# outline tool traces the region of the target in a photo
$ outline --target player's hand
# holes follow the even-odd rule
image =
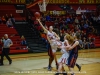
[[[60,39],[58,38],[56,38],[56,41],[60,41]]]
[[[70,46],[66,46],[66,50],[70,50],[68,49],[72,46],[68,45]]]
[[[59,44],[58,47],[59,48],[61,49],[61,46]]]
[[[40,19],[38,18],[35,19],[40,22]]]
[[[66,46],[60,46],[61,49],[66,49]]]

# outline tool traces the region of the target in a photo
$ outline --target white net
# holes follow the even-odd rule
[[[50,0],[43,0],[43,2],[38,3],[39,7],[41,12],[46,11],[46,7],[49,1]]]

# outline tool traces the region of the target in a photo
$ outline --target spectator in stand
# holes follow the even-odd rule
[[[2,22],[2,18],[0,16],[0,25]]]
[[[6,20],[4,16],[2,16],[2,23],[5,24],[6,24]]]
[[[13,27],[13,25],[11,20],[10,17],[6,23],[7,26],[9,27]]]
[[[91,38],[91,48],[95,48],[95,38]]]
[[[50,15],[47,15],[46,17],[46,21],[51,21]]]
[[[88,49],[89,48],[95,48],[95,38],[89,37],[87,40]]]
[[[27,20],[28,24],[32,29],[33,27],[33,22],[31,16],[28,16]]]
[[[87,45],[86,47],[89,49],[91,48],[91,37],[89,37],[86,39]]]
[[[57,18],[54,22],[54,26],[57,27],[58,25],[59,24]]]
[[[61,17],[59,20],[59,25],[58,23],[59,27],[60,29],[63,24]]]
[[[84,38],[85,38],[89,37],[86,35],[86,32],[82,31],[82,40],[84,36]]]
[[[60,34],[60,41],[62,41],[63,43],[64,39],[64,35],[61,31]]]
[[[24,36],[22,34],[21,39],[21,45],[23,46],[27,46],[27,44]]]
[[[71,18],[67,17],[66,22],[67,24],[70,23],[70,19]]]
[[[43,24],[44,26],[45,24],[46,19],[44,15],[41,19],[41,20]]]
[[[84,29],[87,29],[89,26],[87,20],[86,23],[84,25]]]
[[[81,37],[79,37],[79,45],[80,49],[83,49],[83,43]],[[76,32],[76,34],[77,34],[77,33]]]
[[[75,21],[75,23],[78,24],[79,22],[78,18],[76,16]]]
[[[1,43],[4,43],[5,40],[3,36],[1,39]]]
[[[80,29],[76,31],[76,34],[78,34],[81,40],[82,32]]]
[[[86,15],[83,13],[81,17],[82,17],[82,20],[86,20]]]
[[[7,22],[9,18],[8,14],[5,15],[6,22]]]
[[[81,23],[80,26],[80,30],[82,30],[83,32],[84,28],[84,23]]]
[[[76,34],[76,32],[74,30],[71,34],[72,37],[73,35],[73,38]]]
[[[13,15],[11,13],[9,17],[13,23],[14,21],[15,23],[15,19]]]
[[[90,48],[88,47],[89,45],[87,43],[85,36],[83,39],[83,49]]]
[[[71,23],[75,22],[74,21],[74,19],[71,15],[70,22]]]

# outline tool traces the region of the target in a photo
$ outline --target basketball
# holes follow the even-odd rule
[[[35,12],[34,15],[36,18],[40,18],[40,13],[39,12]]]

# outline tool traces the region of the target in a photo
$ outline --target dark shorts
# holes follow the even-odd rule
[[[68,65],[67,63],[68,67],[74,68],[74,66],[75,66],[78,55],[79,54],[71,54],[68,59]]]
[[[48,44],[48,54],[50,57],[54,57],[53,56],[52,50],[50,44]]]

